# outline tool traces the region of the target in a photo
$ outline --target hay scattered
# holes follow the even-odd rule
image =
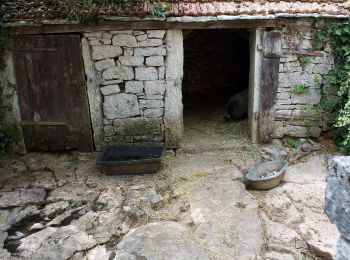
[[[210,147],[211,148],[226,148],[239,149],[243,147],[250,147],[253,145],[250,139],[249,132],[248,121],[247,119],[239,122],[226,122],[224,119],[226,112],[225,106],[226,100],[220,99],[215,100],[203,100],[190,103],[185,106],[184,124],[185,128],[184,137],[184,148]]]

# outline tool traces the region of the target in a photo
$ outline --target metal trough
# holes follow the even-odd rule
[[[253,169],[246,174],[245,177],[249,184],[251,188],[259,190],[266,190],[271,189],[279,185],[283,178],[287,167],[289,162],[285,161],[273,160],[275,161],[270,161],[256,165]]]

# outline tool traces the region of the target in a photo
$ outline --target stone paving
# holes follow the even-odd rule
[[[278,187],[266,192],[247,190],[244,184],[242,171],[230,159],[230,152],[215,152],[202,154],[180,154],[176,156],[168,154],[164,160],[163,167],[157,174],[140,176],[104,176],[94,162],[98,154],[67,153],[63,154],[44,154],[34,153],[21,156],[0,159],[0,259],[195,259],[331,259],[339,234],[335,225],[331,224],[323,212],[327,170],[327,155],[312,156],[307,162],[295,164],[288,167],[284,183]],[[246,162],[245,168],[250,168],[254,161]]]

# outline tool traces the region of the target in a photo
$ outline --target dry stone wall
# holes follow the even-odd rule
[[[166,30],[129,30],[127,31],[106,31],[85,33],[84,35],[89,43],[91,58],[94,64],[99,90],[102,97],[103,135],[103,140],[105,144],[128,143],[149,143],[164,144],[164,100],[166,88],[165,71],[165,60],[167,53],[167,47],[165,43]]]
[[[316,53],[310,52],[315,32],[315,25],[310,22],[295,22],[293,25],[284,27],[282,31],[282,43],[283,55],[280,60],[279,79],[279,85],[275,108],[276,116],[274,138],[280,138],[284,136],[303,137],[311,136],[318,137],[322,131],[328,130],[332,120],[330,112],[332,100],[336,99],[337,89],[327,89],[323,88],[324,77],[334,65],[334,59],[329,46]],[[326,104],[325,110],[322,114],[318,107],[322,96]],[[303,93],[297,94],[298,90]]]

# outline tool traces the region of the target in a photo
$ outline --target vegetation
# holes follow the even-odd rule
[[[51,19],[67,19],[71,21],[77,21],[84,23],[98,22],[102,15],[122,16],[132,13],[143,16],[148,14],[161,17],[165,17],[166,13],[171,7],[170,3],[165,2],[158,0],[134,1],[94,0],[33,0],[29,1],[23,0],[4,0],[0,7],[0,15],[2,23],[10,22],[13,19],[35,19],[35,21],[40,22],[40,20]],[[144,11],[144,3],[148,4],[148,13]]]
[[[308,86],[305,84],[300,84],[296,86],[292,89],[291,93],[295,95],[300,95],[308,92],[309,90],[309,86]]]
[[[304,68],[305,68],[306,65],[310,63],[312,58],[310,56],[302,55],[303,56],[299,56],[298,59],[299,62],[301,67]]]
[[[171,8],[171,7],[170,3],[163,2],[159,1],[157,1],[153,3],[148,2],[149,9],[149,13],[156,16],[165,18],[166,16],[166,12],[170,10]]]
[[[338,95],[339,99],[333,105],[335,116],[335,122],[334,126],[336,127],[335,140],[344,153],[350,154],[350,26],[349,21],[345,21],[332,24],[323,28],[323,29],[316,34],[313,46],[313,50],[321,50],[325,48],[327,42],[329,42],[335,57],[335,67],[325,76],[324,87],[330,87],[335,86],[339,87]]]
[[[296,138],[291,138],[287,139],[287,144],[291,147],[297,149],[300,145],[300,140]]]

